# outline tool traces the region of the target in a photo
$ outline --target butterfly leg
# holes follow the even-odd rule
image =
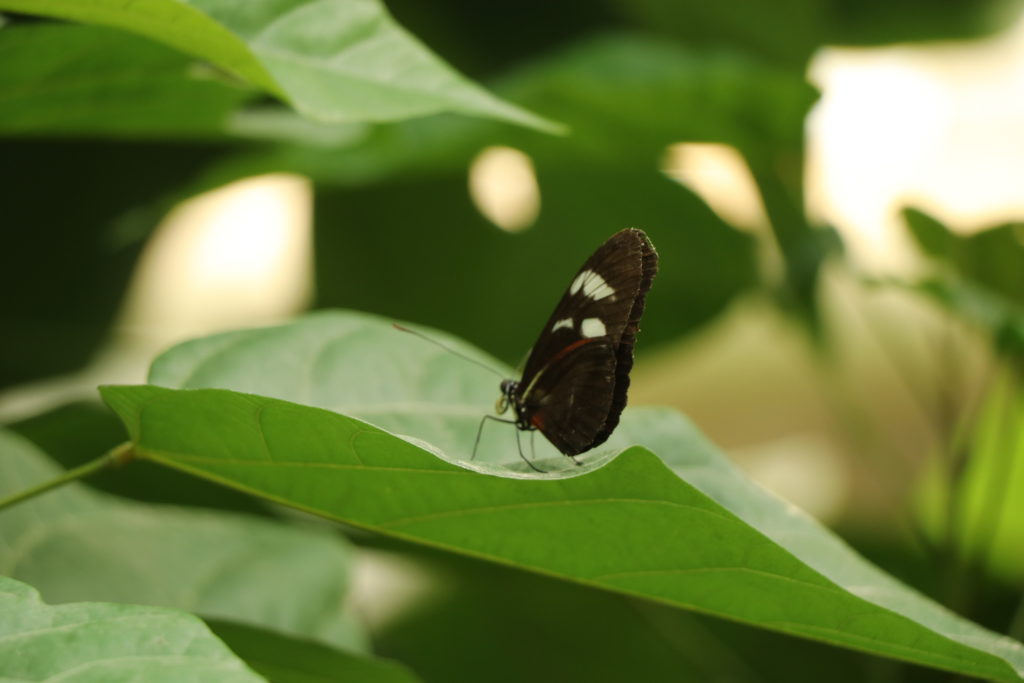
[[[530,468],[537,472],[542,473],[546,471],[539,468],[529,459],[525,455],[522,450],[520,438],[520,431],[518,428],[516,431],[516,438],[517,448],[520,456],[527,464]]]
[[[505,419],[490,415],[485,414],[482,418],[478,427],[473,449],[470,459],[471,460],[475,459],[480,441],[482,436],[482,432],[484,425],[487,420],[491,420],[503,423],[511,424],[515,425],[516,424],[514,420]]]

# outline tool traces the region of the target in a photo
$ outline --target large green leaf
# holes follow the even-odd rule
[[[25,584],[0,575],[0,679],[8,682],[54,680],[73,682],[88,682],[140,680],[172,683],[185,680],[198,682],[254,682],[264,680],[250,670],[193,615],[171,609],[95,602],[52,606],[44,604],[35,590]]]
[[[395,22],[378,0],[287,0],[271,3],[239,3],[222,0],[140,0],[128,3],[111,0],[0,0],[0,8],[117,28],[151,38],[209,62],[285,100],[309,118],[325,122],[388,121],[446,111],[489,117],[550,130],[554,125],[522,109],[501,100],[453,70]]]
[[[223,134],[232,113],[253,92],[224,82],[196,68],[191,59],[167,47],[135,36],[101,27],[52,24],[5,27],[0,34],[0,133],[11,135],[69,135],[109,137],[208,137]]]
[[[81,484],[73,484],[0,513],[0,573],[32,583],[49,602],[96,600],[166,606],[256,625],[350,647],[362,646],[360,632],[346,615],[344,603],[351,552],[338,536],[238,515],[120,501],[112,496],[93,493]],[[10,495],[56,476],[61,472],[25,440],[7,431],[0,431],[0,496]]]
[[[556,455],[543,460],[549,474],[531,476],[508,464],[515,450],[500,451],[489,441],[479,462],[453,464],[416,445],[423,444],[453,460],[466,457],[480,403],[490,384],[478,369],[364,315],[322,314],[282,327],[220,335],[175,348],[154,365],[153,381],[180,386],[233,386],[357,413],[409,436],[403,440],[366,422],[329,411],[272,398],[217,389],[177,390],[152,386],[103,388],[104,398],[126,423],[137,454],[322,516],[398,538],[825,642],[965,673],[1007,681],[1019,680],[1024,668],[1020,645],[958,618],[869,565],[823,528],[745,480],[681,417],[665,410],[628,410],[613,442],[578,469]],[[619,452],[626,443],[644,444]]]

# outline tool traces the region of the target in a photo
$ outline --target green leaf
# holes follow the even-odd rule
[[[322,683],[326,681],[358,681],[362,683],[416,683],[419,679],[404,667],[394,662],[354,654],[329,648],[317,643],[287,637],[280,634],[226,621],[207,620],[208,627],[252,668],[274,683]]]
[[[787,188],[799,199],[801,145],[805,115],[817,95],[802,77],[731,54],[704,54],[654,39],[623,35],[607,35],[580,42],[518,71],[500,89],[512,99],[543,107],[571,125],[573,135],[557,138],[486,122],[442,117],[377,127],[355,143],[335,148],[277,147],[268,155],[237,158],[220,172],[233,174],[284,169],[306,174],[321,182],[316,195],[316,263],[318,307],[354,307],[441,326],[476,342],[507,360],[518,359],[544,319],[521,301],[548,308],[577,266],[606,236],[626,226],[640,227],[650,234],[665,263],[652,291],[639,349],[674,339],[705,324],[758,282],[754,237],[731,227],[692,192],[666,177],[659,165],[669,145],[684,141],[713,141],[732,145],[788,178]],[[522,149],[533,161],[540,194],[540,215],[529,231],[512,236],[495,229],[468,200],[465,175],[477,152],[495,144]],[[341,230],[337,226],[366,224],[370,220],[378,230]],[[408,288],[407,282],[432,281],[432,288]],[[797,229],[802,216],[778,221]],[[438,272],[458,272],[461,278],[436,278]],[[531,264],[531,277],[523,277],[524,264]],[[478,284],[466,289],[464,279]]]
[[[1024,223],[1018,222],[995,226],[968,236],[956,234],[936,219],[923,212],[913,209],[904,209],[903,214],[912,235],[923,250],[965,281],[984,288],[1024,307]]]
[[[72,484],[0,513],[0,573],[32,583],[49,602],[92,600],[159,605],[252,624],[350,647],[362,646],[362,636],[346,614],[344,604],[351,551],[339,536],[239,515],[120,501],[115,497],[91,492],[82,484]],[[61,472],[24,439],[0,429],[0,497],[54,478]]]
[[[1024,387],[1022,375],[1005,371],[994,374],[988,393],[981,402],[968,442],[963,471],[951,482],[948,472],[948,463],[934,458],[925,470],[917,491],[918,516],[922,529],[926,530],[937,548],[944,543],[952,543],[966,566],[981,566],[1011,587],[1024,584],[1024,558],[1019,551],[1024,545],[1024,509],[1019,503],[1024,497],[1024,469],[1018,465],[1024,461]],[[950,504],[950,497],[955,497],[956,504]],[[951,510],[956,516],[950,519]]]
[[[67,470],[80,466],[94,459],[97,453],[104,453],[125,441],[126,433],[120,420],[97,399],[64,404],[48,411],[5,425],[10,430],[28,439],[60,467]],[[94,489],[149,503],[158,503],[228,510],[266,516],[271,513],[263,502],[205,481],[146,462],[139,462],[132,466],[103,470],[89,476],[88,483]]]
[[[200,682],[255,682],[263,679],[251,671],[193,615],[171,609],[93,602],[53,606],[44,604],[35,589],[25,584],[0,575],[0,679],[7,681],[61,680],[70,682],[143,680],[168,683],[186,680]]]
[[[394,21],[382,3],[375,0],[289,0],[271,3],[238,3],[221,0],[139,0],[129,3],[112,0],[0,0],[0,8],[120,29],[153,39],[205,60],[289,102],[302,114],[322,122],[389,121],[447,111],[492,118],[551,131],[556,125],[496,97],[452,69]]]
[[[628,410],[608,449],[585,457],[586,467],[575,467],[562,457],[562,469],[543,475],[522,474],[496,464],[516,457],[487,446],[480,463],[454,464],[361,420],[272,398],[215,389],[188,391],[142,386],[102,388],[103,397],[125,422],[138,455],[332,519],[405,540],[841,646],[997,680],[1018,681],[1024,666],[1020,645],[962,620],[872,567],[823,528],[742,478],[684,419],[666,410]],[[477,406],[476,398],[489,384],[477,369],[415,338],[404,337],[384,322],[361,315],[321,314],[281,327],[223,334],[177,347],[155,364],[152,380],[193,387],[216,385],[302,397],[305,402],[363,414],[454,458],[466,458],[472,434],[451,433],[475,422],[466,413]],[[643,443],[616,455],[627,443]]]
[[[232,113],[252,92],[217,80],[212,73],[204,73],[187,57],[164,46],[124,33],[100,27],[54,24],[11,26],[0,31],[0,110],[0,133],[11,135],[67,135],[123,137],[209,137],[223,135]]]
[[[503,96],[551,112],[571,128],[571,136],[548,136],[494,122],[442,116],[377,126],[364,137],[344,141],[344,155],[331,145],[288,146],[248,159],[256,171],[274,167],[302,172],[325,184],[357,186],[387,178],[407,179],[442,172],[464,176],[466,165],[483,146],[503,144],[522,149],[532,157],[541,176],[559,170],[581,172],[580,162],[634,171],[643,163],[653,178],[661,179],[657,164],[669,144],[686,141],[708,141],[729,144],[766,159],[778,153],[791,174],[800,169],[792,154],[802,148],[804,119],[818,95],[802,75],[772,67],[735,52],[701,52],[648,36],[608,33],[575,42],[542,59],[527,62],[494,85]]]
[[[404,563],[413,560],[424,581],[439,586],[426,599],[375,627],[372,636],[376,651],[401,660],[427,680],[451,683],[499,683],[583,681],[590,683],[709,681],[812,683],[862,683],[883,669],[907,666],[804,639],[795,638],[614,593],[454,555],[405,546],[377,556],[384,562]],[[451,657],[452,642],[459,643],[459,657]]]

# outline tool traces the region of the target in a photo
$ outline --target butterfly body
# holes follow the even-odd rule
[[[646,297],[657,270],[658,257],[649,239],[641,230],[630,228],[616,233],[597,249],[578,271],[543,329],[526,362],[521,380],[503,380],[497,410],[500,415],[511,407],[515,415],[514,426],[523,431],[539,430],[562,454],[573,456],[603,444],[617,425],[626,401],[635,340]]]

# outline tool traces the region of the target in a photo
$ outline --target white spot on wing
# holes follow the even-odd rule
[[[590,271],[588,270],[580,273],[574,280],[571,285],[569,289],[570,293],[574,294],[578,292],[582,286],[585,280],[587,275]]]
[[[606,335],[606,328],[603,322],[598,318],[588,318],[583,320],[580,327],[581,334],[585,337],[590,338],[600,337]]]
[[[603,277],[594,271],[589,269],[580,273],[573,282],[570,287],[570,293],[574,294],[581,290],[584,296],[595,300],[599,300],[615,294],[615,290],[607,284]]]
[[[573,329],[573,322],[571,318],[565,318],[555,322],[550,331],[554,332],[562,328]]]

